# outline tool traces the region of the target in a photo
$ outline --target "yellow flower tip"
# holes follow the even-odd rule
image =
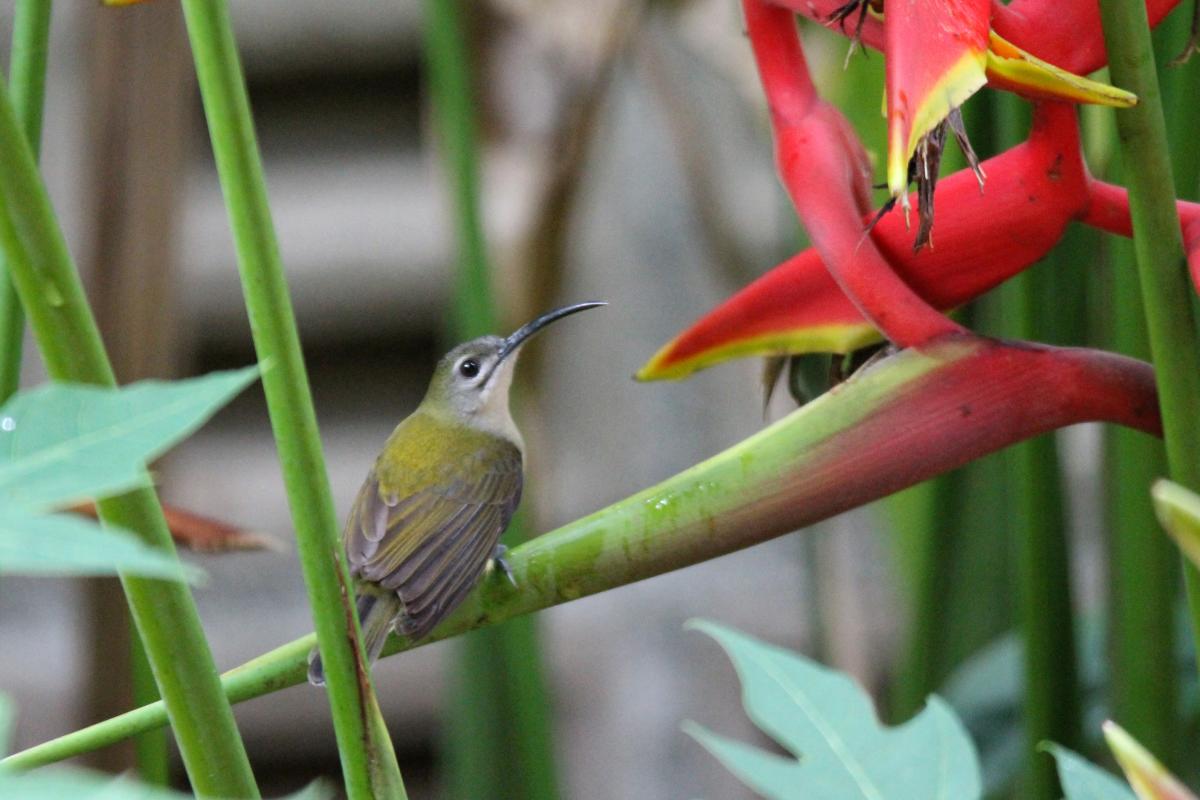
[[[908,161],[911,156],[905,149],[889,145],[888,153],[887,176],[888,189],[891,196],[899,198],[902,204],[907,208],[908,176]]]
[[[881,340],[879,333],[866,322],[816,325],[736,339],[700,350],[691,355],[676,359],[670,357],[677,340],[670,342],[659,350],[634,376],[637,381],[676,380],[685,378],[696,372],[738,358],[795,355],[810,353],[835,353],[844,354]]]
[[[919,98],[912,111],[911,120],[908,119],[909,109],[895,104],[889,109],[888,186],[891,196],[900,198],[903,205],[907,207],[907,167],[921,139],[943,121],[952,110],[960,106],[972,95],[987,83],[987,52],[966,49],[956,62],[949,68],[929,88],[919,92],[912,87],[905,87],[897,93]]]
[[[658,350],[633,376],[634,380],[641,382],[666,379],[670,377],[671,369],[664,369],[664,363],[669,350],[673,348],[674,340]]]
[[[1159,479],[1151,486],[1151,493],[1156,515],[1162,527],[1174,540],[1184,554],[1195,564],[1200,565],[1200,496],[1180,485],[1165,479]]]
[[[1196,800],[1195,796],[1148,751],[1135,739],[1115,722],[1108,720],[1101,727],[1108,745],[1140,800]]]
[[[1137,104],[1137,96],[1130,92],[1065,71],[1026,52],[992,31],[989,38],[986,66],[988,80],[999,87],[1034,99],[1055,99],[1081,104],[1101,105],[1119,108],[1127,108]]]

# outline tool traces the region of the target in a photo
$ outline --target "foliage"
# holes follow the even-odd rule
[[[695,620],[688,625],[713,637],[727,652],[741,679],[745,709],[754,722],[795,757],[790,760],[713,733],[691,722],[684,729],[758,793],[773,798],[835,797],[880,800],[887,798],[980,798],[981,778],[975,750],[959,720],[942,700],[931,696],[924,710],[904,725],[890,729],[880,726],[865,692],[844,675],[715,623]]]
[[[258,370],[251,368],[172,383],[146,381],[121,389],[55,384],[18,393],[0,408],[0,552],[0,571],[63,575],[128,573],[161,578],[199,578],[200,571],[181,567],[177,559],[122,532],[104,529],[89,519],[50,511],[66,508],[84,499],[97,499],[151,483],[145,464],[190,433],[255,378]]]
[[[1195,558],[1200,482],[1197,347],[1185,258],[1200,276],[1200,205],[1176,200],[1148,34],[1175,0],[1102,0],[1104,23],[1088,0],[915,0],[911,15],[879,13],[878,2],[744,0],[746,27],[774,133],[779,174],[813,245],[764,275],[663,347],[638,377],[675,379],[733,357],[850,351],[882,339],[889,353],[768,430],[662,483],[513,550],[518,587],[484,583],[433,638],[450,636],[729,552],[868,502],[1012,444],[1075,422],[1102,420],[1165,436],[1174,484],[1161,484],[1154,495],[1165,528]],[[9,768],[62,758],[166,722],[168,708],[197,791],[254,795],[254,783],[186,588],[128,576],[193,577],[154,546],[170,549],[144,465],[250,379],[247,372],[201,379],[194,391],[147,385],[122,391],[60,386],[18,397],[0,413],[0,570],[66,573],[122,571],[166,701],[10,758]],[[183,0],[201,93],[236,244],[264,384],[329,686],[330,705],[349,796],[403,796],[404,788],[363,660],[339,550],[323,457],[226,2]],[[892,729],[880,725],[864,693],[843,676],[713,623],[694,623],[724,646],[740,675],[748,715],[794,757],[779,757],[688,723],[690,734],[754,788],[771,797],[978,797],[982,791],[978,756],[958,718],[935,696],[913,720]],[[1104,351],[989,339],[946,313],[1025,271],[1058,244],[1071,221],[1127,236],[1134,233],[1145,317],[1157,368]],[[51,373],[59,379],[112,383],[113,376],[40,176],[16,109],[0,91],[0,246]],[[1074,651],[1064,535],[1058,553],[1028,550],[1021,578],[1048,590],[1030,598],[1025,628],[1027,732],[1037,740],[1051,729],[1068,743],[1080,724],[1073,682],[1033,684],[1065,674]],[[845,115],[818,94],[795,26],[796,11],[825,23],[841,18],[841,32],[884,52],[888,201],[881,210],[870,206],[875,167]],[[450,38],[430,15],[433,89],[449,118],[465,264],[475,265],[456,306],[460,331],[494,327],[475,177],[478,152],[461,34]],[[1033,101],[1033,124],[1024,140],[978,163],[957,108],[985,84]],[[1095,178],[1084,159],[1076,110],[1062,101],[1116,105],[1130,190]],[[299,678],[310,637],[271,652],[225,678],[225,690],[236,701],[278,689]],[[1105,734],[1142,799],[1191,796],[1130,737],[1111,725]],[[1052,747],[1066,797],[1130,798],[1119,782],[1061,747]],[[0,792],[85,794],[101,786],[80,773],[16,776],[0,772]],[[1051,504],[1035,492],[1057,480],[1047,440],[1038,459],[1025,459],[1019,514],[1028,525]],[[81,499],[141,489],[100,509],[103,516],[148,538],[149,546],[54,511]],[[20,321],[11,307],[0,326],[3,375],[16,375]],[[969,166],[937,183],[947,137],[958,139]],[[522,739],[535,767],[549,764],[546,726],[537,724]],[[1040,772],[1028,796],[1058,796],[1048,760],[1023,748]],[[554,794],[550,770],[513,769],[531,793]],[[1170,652],[1146,627],[1122,647]],[[1188,568],[1193,618],[1200,633],[1200,573]],[[1103,66],[1108,53],[1117,89],[1080,77]],[[1033,313],[1041,284],[1025,283],[1022,315]],[[921,599],[927,628],[938,607],[936,592]],[[15,85],[40,99],[40,78],[32,74]],[[1013,338],[1042,338],[1042,326],[1024,325]],[[1171,709],[1145,716],[1169,731]],[[478,654],[474,666],[500,674]],[[390,653],[419,644],[395,640]]]
[[[731,658],[742,685],[743,703],[750,719],[791,755],[791,759],[714,733],[689,720],[684,729],[757,793],[771,799],[830,797],[881,800],[920,797],[972,800],[982,797],[983,790],[976,749],[954,711],[936,696],[930,697],[924,710],[902,726],[889,729],[879,724],[867,694],[846,675],[717,623],[695,620],[687,625],[714,638]],[[1116,724],[1107,721],[1103,732],[1140,800],[1195,800],[1194,796],[1149,753]],[[1134,794],[1121,781],[1070,750],[1048,742],[1043,748],[1055,758],[1066,800],[1135,800]]]
[[[1118,779],[1070,750],[1053,745],[1046,748],[1057,761],[1058,772],[1067,800],[1135,800],[1132,791]]]

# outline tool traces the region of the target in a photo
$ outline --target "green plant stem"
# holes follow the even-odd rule
[[[1114,427],[1107,435],[1106,470],[1109,527],[1110,613],[1109,653],[1111,661],[1113,718],[1165,763],[1174,765],[1181,754],[1179,735],[1177,672],[1175,650],[1175,607],[1178,577],[1176,548],[1159,527],[1147,487],[1167,470],[1162,442],[1136,432]],[[1124,239],[1108,242],[1112,264],[1113,310],[1111,316],[1112,346],[1121,353],[1147,359],[1149,351],[1132,245]]]
[[[135,757],[139,779],[145,783],[158,786],[167,786],[169,782],[169,748],[167,738],[159,731],[148,731],[138,735],[135,740]],[[144,648],[136,636],[130,639],[130,665],[132,677],[132,695],[135,706],[147,705],[158,700],[158,693]]]
[[[890,357],[748,439],[660,483],[515,548],[509,556],[518,589],[498,574],[489,576],[424,643],[439,640],[690,565],[800,529],[924,479],[961,462],[946,460],[941,446],[922,454],[920,469],[896,471],[890,455],[911,454],[917,442],[961,418],[962,394],[937,391],[938,410],[926,417],[919,431],[904,436],[903,427],[879,419],[891,399],[910,396],[921,388],[960,385],[994,346],[981,339],[972,343],[944,342],[919,351],[913,347]],[[161,724],[161,708],[151,705],[11,756],[0,764],[25,768],[76,755]],[[305,655],[313,640],[309,636],[253,660],[226,675],[226,687],[235,703],[304,681]],[[842,470],[862,451],[888,451],[868,460],[870,470],[851,481]],[[952,441],[972,448],[980,426],[968,426]],[[384,648],[385,655],[412,648],[413,643],[393,637]],[[988,393],[1013,386],[1004,378],[989,383]],[[856,438],[869,423],[881,425],[868,439]],[[1030,388],[1021,377],[1024,393],[1048,391],[1043,387]],[[986,412],[980,405],[973,417]],[[1007,407],[1008,398],[995,407]]]
[[[1175,187],[1145,7],[1141,0],[1101,0],[1100,6],[1112,82],[1139,95],[1139,105],[1116,113],[1119,143],[1129,189],[1136,258],[1151,353],[1155,363],[1169,474],[1172,479],[1189,489],[1200,491],[1200,419],[1194,411],[1200,396],[1200,351],[1190,302],[1194,292],[1187,274],[1175,201]],[[1200,572],[1185,560],[1184,571],[1194,637],[1200,640]]]
[[[358,620],[348,601],[350,579],[336,534],[338,528],[298,335],[269,208],[250,108],[226,1],[222,0],[184,0],[183,7],[216,163],[232,227],[245,299],[259,361],[263,366],[262,380],[297,538],[298,550],[327,679],[328,694],[348,796],[353,800],[374,797],[373,783],[402,788],[394,751],[381,720],[360,644]]]
[[[896,722],[907,720],[921,709],[944,677],[948,667],[949,626],[947,622],[952,606],[950,602],[957,540],[963,533],[963,496],[967,488],[965,468],[948,473],[912,490],[922,494],[906,499],[910,505],[919,505],[919,529],[908,532],[911,617],[898,678],[892,690],[891,718]],[[893,515],[900,509],[893,507]]]
[[[115,379],[75,267],[68,252],[25,134],[15,115],[6,87],[0,87],[0,240],[12,278],[37,339],[48,372],[56,380],[113,386]],[[203,795],[227,797],[257,797],[257,792],[246,753],[220,685],[217,672],[189,589],[183,584],[123,576],[125,591],[169,715],[193,788]],[[143,489],[96,504],[103,522],[133,531],[151,545],[173,554],[174,547],[154,490]]]
[[[36,160],[40,149],[44,102],[45,79],[52,0],[18,0],[14,10],[12,46],[10,58],[10,90],[14,110]],[[25,318],[15,287],[9,277],[4,259],[0,257],[0,404],[15,393],[19,385],[22,358]]]
[[[488,796],[518,796],[534,800],[558,797],[549,703],[545,687],[536,619],[527,617],[467,637],[459,647],[449,706],[451,721],[446,727],[444,777],[448,796],[465,800]],[[450,334],[459,341],[497,332],[499,318],[491,286],[489,262],[480,206],[478,139],[470,68],[471,54],[460,0],[431,0],[425,4],[426,46],[430,93],[446,174],[451,184],[456,236],[457,264]],[[527,538],[526,514],[519,514],[505,534],[510,546]]]
[[[1200,94],[1200,72],[1197,59],[1194,55],[1192,61],[1185,65],[1171,66],[1164,64],[1158,69],[1169,141],[1173,143],[1170,151],[1173,173],[1179,198],[1187,200],[1197,200],[1200,196],[1200,148],[1194,146],[1192,137],[1200,126],[1200,105],[1194,101]],[[1191,18],[1185,9],[1169,15],[1155,31],[1155,46],[1160,62],[1169,62],[1183,50],[1190,35]]]
[[[1083,737],[1076,656],[1067,529],[1056,439],[1050,434],[1015,445],[1006,454],[1016,552],[1017,614],[1023,641],[1025,686],[1024,709],[1028,778],[1022,796],[1037,800],[1055,800],[1061,796],[1054,762],[1037,749],[1042,741],[1053,741],[1077,750]],[[1013,332],[1024,329],[1024,338],[1032,338],[1039,326],[1033,307],[1040,291],[1046,288],[1045,274],[1025,273],[1004,286],[1002,303],[1015,318],[1010,323]]]
[[[450,331],[456,338],[471,338],[494,332],[500,323],[493,299],[485,237],[480,210],[478,140],[470,72],[471,57],[459,0],[427,0],[424,13],[428,83],[447,178],[450,182],[458,266],[455,272],[455,288]]]
[[[1061,796],[1054,761],[1038,751],[1040,742],[1055,741],[1077,749],[1082,739],[1081,715],[1070,585],[1070,566],[1057,445],[1051,434],[1015,446],[1009,451],[1010,488],[1013,493],[1013,518],[1019,521],[1016,543],[1016,556],[1018,615],[1024,648],[1025,699],[1024,704],[1026,747],[1030,765],[1030,780],[1023,797],[1053,800]]]
[[[1016,615],[1023,642],[1025,695],[1023,704],[1027,770],[1022,796],[1035,800],[1056,800],[1062,795],[1054,761],[1038,750],[1040,743],[1050,740],[1078,750],[1083,736],[1071,584],[1068,531],[1057,441],[1053,433],[1014,445],[1005,455],[1012,533],[1015,549]],[[1047,263],[1012,278],[999,291],[1002,334],[1011,338],[1060,343],[1081,336],[1084,299],[1081,280],[1062,288],[1055,280],[1058,273],[1070,273],[1073,260],[1069,241],[1064,238]],[[1027,135],[1030,119],[1028,104],[1011,95],[992,94],[994,134],[1000,148],[1014,146]]]

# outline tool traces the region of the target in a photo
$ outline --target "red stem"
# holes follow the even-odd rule
[[[1079,221],[1111,233],[1127,237],[1133,237],[1128,192],[1126,188],[1092,178],[1089,182],[1089,203]],[[1178,200],[1176,204],[1183,236],[1189,272],[1194,286],[1200,294],[1200,203]]]
[[[745,0],[744,7],[748,32],[769,105],[775,135],[777,166],[795,207],[822,259],[842,290],[867,320],[892,341],[902,347],[925,344],[935,337],[964,330],[923,300],[897,276],[865,231],[861,217],[870,210],[870,164],[850,125],[835,108],[819,99],[808,75],[792,12],[761,0]]]
[[[1065,70],[1079,74],[1086,74],[1102,67],[1108,62],[1100,24],[1098,6],[1095,0],[1013,0],[1007,5],[999,0],[991,0],[992,29],[1015,45]],[[857,22],[856,14],[851,16],[844,25],[827,22],[832,14],[845,0],[770,0],[776,5],[807,17],[840,34],[850,36]],[[878,19],[868,16],[861,31],[861,43],[878,51],[884,49],[884,27]],[[1154,28],[1181,0],[1146,0],[1149,23]]]
[[[819,102],[820,98],[812,82],[797,32],[794,14],[790,11],[755,0],[748,0],[744,5],[746,22],[762,84],[774,126],[801,124]]]

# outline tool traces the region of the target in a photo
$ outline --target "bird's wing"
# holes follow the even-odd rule
[[[519,503],[523,483],[521,450],[506,442],[494,440],[484,446],[457,453],[455,459],[407,472],[398,490],[393,491],[379,478],[378,468],[369,475],[356,500],[345,529],[346,550],[352,574],[396,592],[403,603],[402,632],[416,639],[425,636],[461,601],[478,580]]]

